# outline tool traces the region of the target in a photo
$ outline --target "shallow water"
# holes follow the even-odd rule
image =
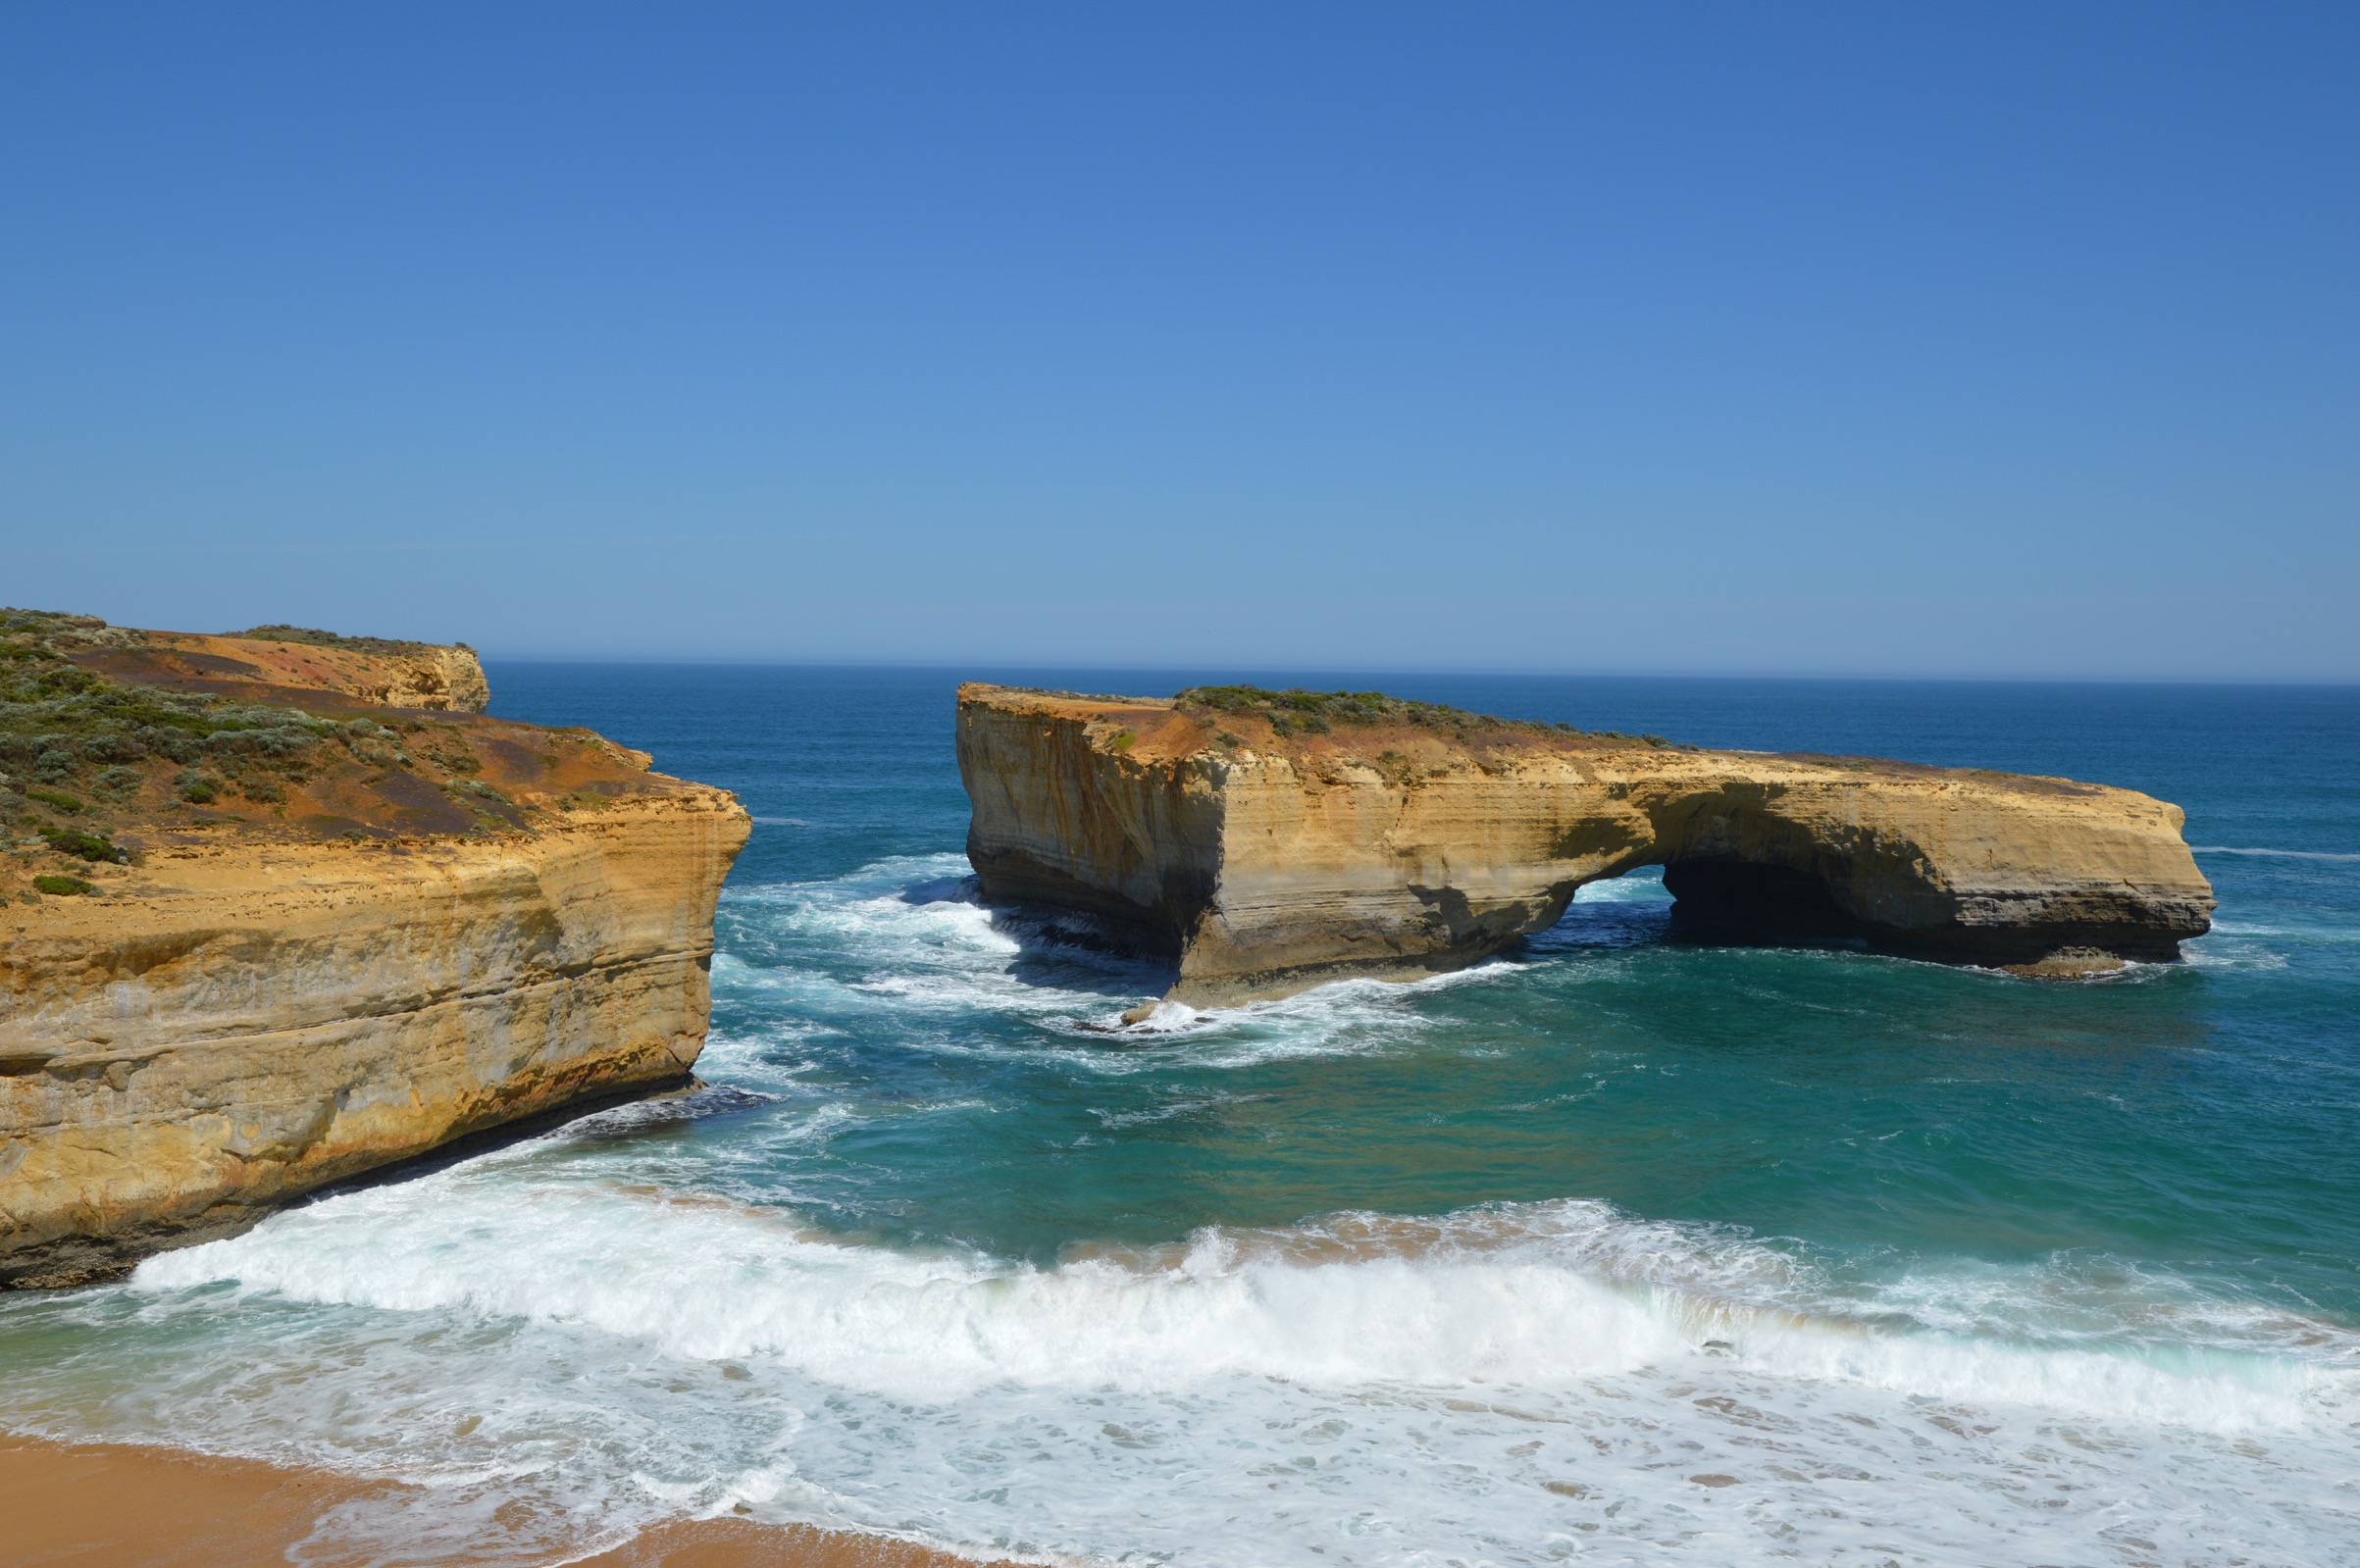
[[[495,668],[498,712],[598,729],[744,795],[758,828],[723,900],[704,1092],[606,1113],[426,1177],[311,1203],[235,1239],[156,1258],[124,1286],[0,1300],[0,1426],[351,1466],[431,1481],[428,1502],[354,1507],[317,1544],[414,1563],[487,1528],[541,1560],[677,1510],[879,1528],[963,1547],[1192,1564],[1393,1562],[2341,1563],[2360,1549],[2360,694],[2350,690],[1384,678],[1352,682],[1488,710],[1719,744],[1867,752],[2099,779],[2180,801],[2223,908],[2185,963],[2062,986],[1830,950],[1720,950],[1669,943],[1662,884],[1644,875],[1588,888],[1560,927],[1496,964],[1413,986],[1337,985],[1279,1003],[1117,1025],[1154,976],[1067,946],[972,895],[941,672]],[[1187,675],[1036,675],[1066,687],[1168,691]]]

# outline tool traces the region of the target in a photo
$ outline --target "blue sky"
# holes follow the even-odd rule
[[[277,620],[472,642],[501,655],[2323,680],[2360,680],[2360,11],[2348,6],[11,6],[0,29],[0,599],[199,630]]]

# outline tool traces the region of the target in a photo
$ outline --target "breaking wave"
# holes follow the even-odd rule
[[[697,1360],[767,1355],[829,1383],[919,1401],[968,1395],[1000,1384],[1174,1392],[1239,1374],[1317,1386],[1555,1384],[1678,1364],[1700,1354],[1767,1376],[1862,1384],[1899,1393],[2226,1431],[2299,1426],[2314,1395],[2338,1397],[2355,1360],[2353,1338],[2322,1324],[2232,1304],[2161,1299],[2139,1279],[2117,1282],[2108,1318],[2089,1290],[2070,1310],[2059,1281],[2042,1271],[1967,1290],[1923,1278],[1846,1297],[1786,1251],[1707,1228],[1636,1221],[1589,1200],[1490,1206],[1426,1221],[1355,1212],[1279,1230],[1205,1229],[1181,1244],[1146,1249],[1084,1245],[1051,1269],[977,1254],[847,1244],[784,1212],[596,1185],[530,1188],[499,1202],[453,1202],[447,1176],[363,1192],[282,1216],[248,1236],[163,1255],[140,1266],[137,1287],[152,1290],[227,1283],[302,1301],[407,1311],[445,1309],[593,1328]]]
[[[1201,1561],[1254,1562],[1267,1543],[1236,1522],[1235,1496],[1265,1471],[1386,1523],[1400,1552],[1474,1552],[1496,1529],[1530,1545],[1557,1535],[1667,1544],[1723,1485],[1796,1504],[1846,1477],[1880,1480],[1861,1520],[1808,1525],[1819,1548],[1895,1538],[1944,1561],[1969,1520],[2003,1521],[2046,1553],[2094,1544],[2127,1511],[2193,1550],[2261,1489],[2292,1519],[2325,1503],[2288,1492],[2292,1453],[2329,1475],[2353,1458],[2355,1338],[2337,1327],[2101,1264],[1934,1268],[1847,1288],[1799,1251],[1723,1228],[1643,1221],[1589,1200],[1488,1206],[1424,1219],[1353,1212],[1275,1229],[1208,1228],[1168,1246],[1079,1245],[1044,1268],[967,1250],[879,1246],[836,1237],[790,1213],[600,1182],[518,1182],[469,1166],[281,1214],[246,1236],[150,1259],[127,1293],[160,1307],[229,1289],[245,1300],[377,1313],[385,1378],[412,1344],[560,1344],[487,1372],[510,1415],[569,1430],[570,1463],[620,1443],[639,1472],[705,1505],[834,1524],[911,1526],[937,1540],[1073,1551],[1188,1548]],[[632,1432],[629,1412],[665,1366],[718,1368],[778,1424],[773,1441],[750,1441],[746,1409],[672,1412],[701,1432]],[[1175,1468],[1207,1485],[1143,1523],[1137,1490]],[[2102,1481],[2111,1502],[2060,1514],[2008,1495],[2031,1484],[2070,1496]],[[559,1386],[516,1386],[552,1357],[572,1371]],[[314,1368],[323,1402],[361,1368]],[[1738,1533],[1723,1561],[1775,1557]],[[433,1468],[433,1442],[407,1457]]]

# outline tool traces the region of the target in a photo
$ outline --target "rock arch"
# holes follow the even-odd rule
[[[1351,974],[1405,978],[1465,966],[1556,922],[1581,885],[1659,863],[1690,931],[1736,941],[1844,938],[1921,957],[2071,974],[2177,955],[2178,942],[2208,930],[2212,894],[2180,837],[2179,808],[2131,791],[2066,781],[1851,758],[1706,751],[1484,720],[1373,722],[1308,731],[1160,699],[1089,697],[970,684],[959,695],[958,760],[975,810],[968,848],[987,896],[1087,912],[1118,941],[1175,963],[1174,998],[1204,1005],[1279,994]]]

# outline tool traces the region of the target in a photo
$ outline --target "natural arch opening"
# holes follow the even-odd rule
[[[1581,885],[1549,931],[1558,942],[1577,946],[1616,945],[1666,939],[1696,944],[1761,946],[1863,940],[1866,926],[1843,909],[1826,884],[1813,874],[1785,866],[1715,857],[1652,862]]]
[[[1670,913],[1672,934],[1690,940],[1749,945],[1764,945],[1860,936],[1862,924],[1840,905],[1825,882],[1811,873],[1783,865],[1731,859],[1713,858],[1668,860],[1663,867],[1663,885],[1673,900]]]

